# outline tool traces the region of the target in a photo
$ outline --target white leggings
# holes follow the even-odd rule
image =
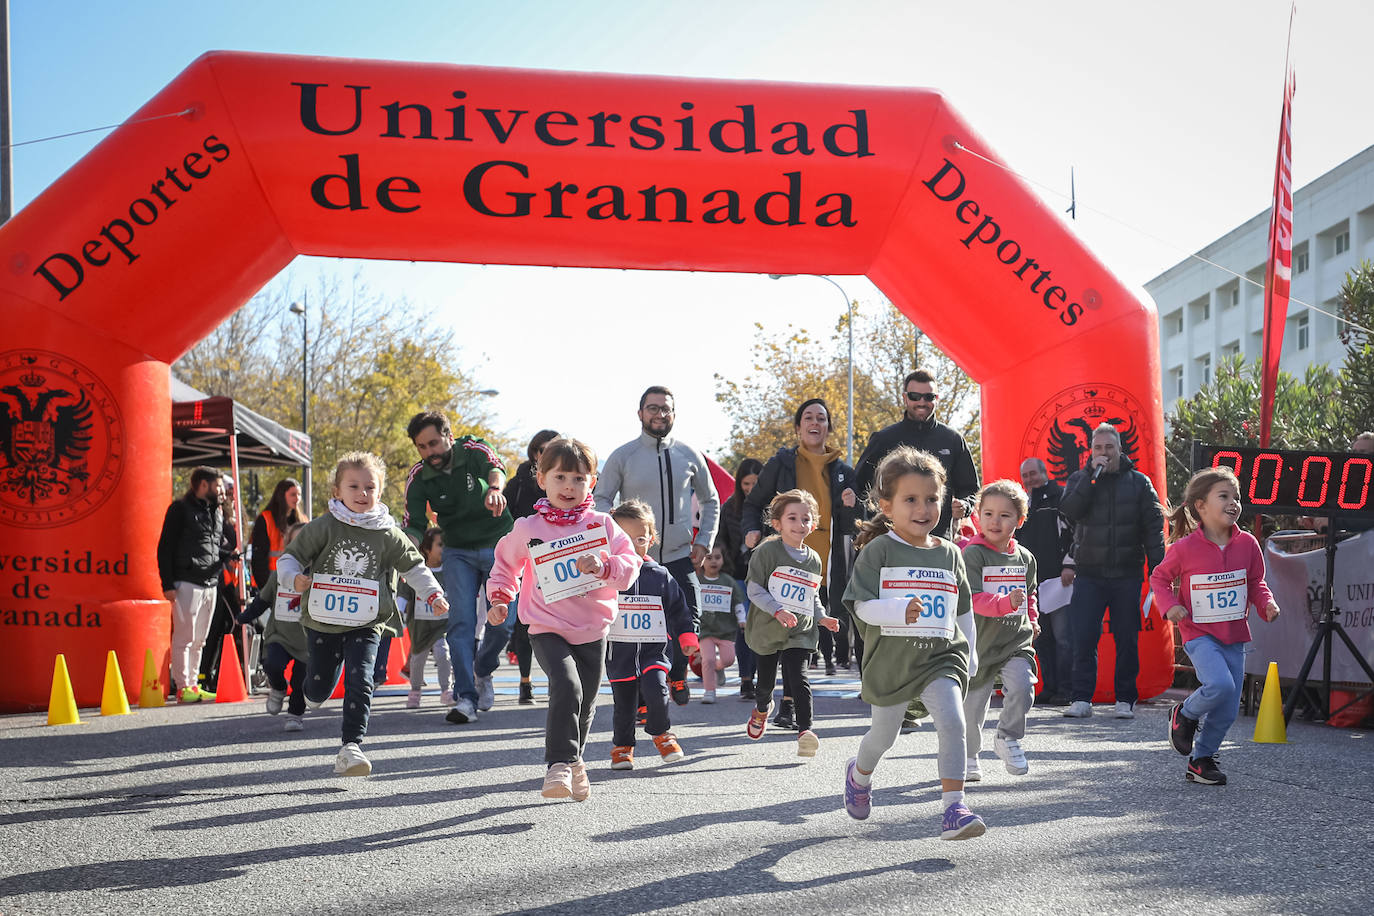
[[[940,778],[963,781],[965,773],[965,727],[961,688],[958,680],[942,675],[926,685],[919,696],[928,711],[935,726],[938,740],[937,771]],[[893,706],[872,706],[872,724],[861,741],[858,754],[858,768],[865,772],[872,773],[881,757],[896,742],[908,704],[904,702]]]
[[[1017,657],[1008,660],[1002,667],[1000,672],[1003,686],[1004,700],[998,721],[996,737],[1020,740],[1025,735],[1026,717],[1034,701],[1034,686],[1036,680],[1031,662],[1024,658]],[[989,678],[981,687],[971,688],[964,702],[964,710],[967,726],[967,753],[969,758],[976,758],[981,748],[981,732],[989,709],[995,678]]]
[[[427,658],[433,656],[441,691],[448,691],[452,684],[452,670],[446,641],[441,636],[431,648],[410,657],[410,686],[412,690],[420,690],[425,683],[424,674]]]

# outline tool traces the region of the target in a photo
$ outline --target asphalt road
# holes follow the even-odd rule
[[[1183,762],[1164,741],[1166,703],[1141,705],[1137,719],[1064,720],[1057,709],[1034,709],[1026,741],[1031,774],[1015,778],[985,749],[983,782],[970,787],[969,803],[989,824],[984,838],[941,842],[933,730],[905,734],[876,773],[873,817],[853,822],[841,807],[842,770],[868,725],[853,680],[818,678],[820,753],[811,762],[797,758],[793,735],[773,729],[757,744],[742,735],[748,707],[729,690],[715,706],[672,708],[687,759],[665,766],[644,739],[633,772],[609,771],[609,698],[603,697],[588,750],[594,793],[585,803],[541,799],[543,706],[519,707],[505,668],[497,707],[471,726],[448,725],[432,694],[420,710],[403,709],[403,691],[390,687],[376,702],[367,744],[375,773],[364,780],[332,776],[339,729],[338,700],[307,717],[306,731],[291,735],[253,699],[250,703],[155,709],[107,719],[87,709],[79,726],[47,727],[43,716],[0,716],[0,914],[51,913],[482,913],[1144,913],[1374,913],[1369,853],[1374,839],[1374,738],[1365,732],[1294,723],[1286,746],[1250,743],[1254,719],[1240,718],[1221,754],[1231,784],[1216,789],[1184,783]]]

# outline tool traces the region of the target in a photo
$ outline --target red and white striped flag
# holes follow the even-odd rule
[[[1292,184],[1292,100],[1295,89],[1295,78],[1290,56],[1286,55],[1284,89],[1269,232],[1265,282],[1260,419],[1260,445],[1265,448],[1270,442],[1277,378],[1290,296],[1292,269],[1292,227],[1293,207]],[[1290,13],[1289,43],[1291,49],[1292,17]]]

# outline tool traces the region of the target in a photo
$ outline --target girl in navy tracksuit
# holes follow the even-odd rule
[[[646,730],[665,762],[674,762],[685,755],[670,729],[668,675],[671,658],[670,639],[677,639],[683,652],[691,659],[700,651],[692,613],[679,586],[667,569],[646,556],[656,535],[651,507],[639,499],[631,499],[617,506],[610,515],[633,541],[636,552],[645,559],[635,583],[620,593],[620,605],[609,635],[606,670],[614,695],[612,769],[625,770],[633,768],[636,716],[640,696],[646,708]]]

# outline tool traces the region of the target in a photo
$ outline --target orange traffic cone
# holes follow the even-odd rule
[[[330,699],[342,699],[345,693],[344,686],[344,674],[341,669],[339,679],[333,692],[330,696]]]
[[[51,690],[47,724],[52,725],[81,724],[64,656],[58,653],[55,660],[53,680]]]
[[[401,673],[407,659],[405,641],[403,637],[394,637],[390,640],[388,657],[386,685],[405,685],[409,683],[409,679]]]
[[[247,698],[246,684],[238,658],[237,647],[232,634],[225,634],[221,655],[215,703],[244,702]]]
[[[141,708],[151,708],[164,706],[166,699],[166,689],[158,676],[152,649],[146,649],[141,688],[138,704]]]
[[[109,650],[107,656],[107,661],[102,695],[101,716],[127,715],[131,712],[123,683],[122,676],[115,651]]]

